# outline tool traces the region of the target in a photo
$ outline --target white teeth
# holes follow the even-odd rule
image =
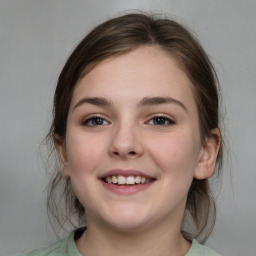
[[[117,182],[118,184],[118,180],[116,176],[112,176],[112,183],[116,184]]]
[[[141,181],[141,176],[136,176],[135,181],[135,183],[140,183]]]
[[[150,183],[151,180],[148,178],[141,176],[129,176],[125,177],[120,175],[118,176],[116,176],[112,175],[114,176],[109,176],[105,178],[105,181],[108,183],[110,183],[122,185],[126,184],[131,185],[138,184],[143,183],[141,184]]]
[[[135,180],[134,176],[130,176],[126,177],[126,184],[135,184]]]
[[[126,178],[123,176],[118,176],[117,180],[118,182],[118,184],[126,184]]]

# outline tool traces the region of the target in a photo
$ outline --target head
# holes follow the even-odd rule
[[[68,116],[74,91],[79,81],[91,71],[100,63],[108,58],[121,56],[143,46],[152,47],[156,47],[164,52],[175,58],[178,64],[185,73],[192,84],[192,92],[196,104],[198,116],[198,124],[201,144],[204,145],[210,138],[215,137],[220,146],[219,152],[217,158],[216,173],[220,170],[222,159],[222,150],[219,126],[219,100],[217,82],[217,78],[213,67],[206,54],[196,39],[182,26],[176,22],[168,19],[163,19],[142,14],[128,14],[105,22],[94,29],[80,42],[67,61],[59,77],[54,99],[53,121],[50,131],[48,135],[48,139],[56,144],[65,144]],[[193,181],[188,193],[184,218],[184,236],[187,232],[196,237],[202,235],[201,240],[206,239],[212,228],[215,217],[215,207],[208,180],[194,177]],[[60,198],[54,199],[54,193],[61,188],[63,192],[58,192],[65,203],[66,219],[70,220],[72,215],[83,220],[86,210],[77,198],[72,189],[70,178],[63,175],[57,167],[54,179],[50,182],[48,204],[52,213]]]

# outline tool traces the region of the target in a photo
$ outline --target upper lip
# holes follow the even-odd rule
[[[152,176],[140,171],[133,169],[112,169],[105,172],[101,175],[100,174],[99,179],[101,179],[105,178],[109,176],[122,176],[126,177],[131,176],[142,176],[150,179],[154,179],[156,178]]]

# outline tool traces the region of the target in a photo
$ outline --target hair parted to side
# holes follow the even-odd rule
[[[219,103],[218,80],[214,69],[208,57],[194,36],[185,28],[175,21],[148,14],[135,13],[125,15],[111,19],[101,24],[91,31],[78,45],[68,59],[59,77],[54,98],[53,119],[51,127],[46,139],[53,149],[54,147],[54,135],[57,135],[64,144],[65,140],[68,113],[74,89],[78,81],[96,65],[101,61],[107,58],[124,54],[138,47],[145,46],[157,47],[176,58],[181,65],[193,85],[193,92],[198,111],[201,140],[202,144],[205,144],[205,139],[211,137],[211,131],[216,128],[220,128],[219,119]],[[190,189],[188,195],[182,229],[183,235],[189,239],[193,236],[203,242],[205,241],[211,232],[215,221],[215,206],[208,179],[200,180],[194,179]],[[69,177],[62,176],[58,162],[54,171],[53,178],[49,184],[48,189],[48,212],[54,216],[62,228],[67,221],[71,223],[79,223],[85,219],[85,210],[74,194]],[[215,173],[219,173],[222,165],[222,140],[218,155]]]

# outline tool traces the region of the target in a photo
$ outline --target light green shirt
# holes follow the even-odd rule
[[[69,237],[63,239],[58,241],[49,247],[35,250],[29,253],[20,255],[18,256],[82,256],[82,254],[81,254],[76,246],[74,239],[74,232],[72,232]],[[209,248],[198,243],[197,240],[193,239],[192,244],[189,250],[186,254],[185,256],[220,256],[220,255]]]

